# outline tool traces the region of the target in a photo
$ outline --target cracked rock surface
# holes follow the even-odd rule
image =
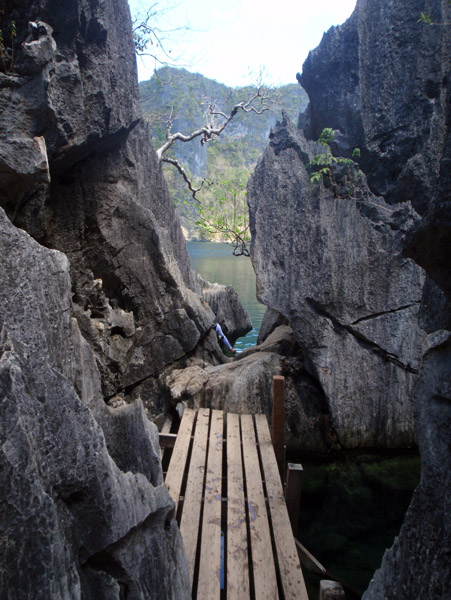
[[[2,559],[0,563],[0,588],[5,599],[34,598],[38,599],[77,598],[89,599],[130,597],[143,600],[150,597],[177,600],[190,597],[187,566],[180,535],[174,517],[174,504],[163,482],[156,427],[148,421],[141,401],[114,411],[106,406],[101,391],[101,379],[92,350],[80,334],[76,320],[71,317],[71,292],[68,260],[62,253],[42,247],[25,232],[14,227],[0,208],[0,253],[3,261],[0,282],[0,407],[2,424],[0,438],[0,494],[3,500],[0,512]]]
[[[422,354],[422,342],[425,335],[418,325],[418,314],[425,274],[413,261],[402,256],[402,248],[405,232],[419,218],[409,204],[392,206],[370,192],[362,175],[355,179],[352,192],[337,198],[325,185],[311,185],[305,164],[313,155],[315,144],[309,144],[300,131],[285,120],[276,126],[272,139],[250,182],[248,193],[253,240],[252,259],[256,271],[259,300],[289,321],[301,350],[306,369],[318,382],[326,397],[332,426],[343,447],[375,447],[408,446],[415,442],[411,395]]]
[[[338,194],[329,186],[311,186],[303,167],[318,150],[284,122],[274,132],[271,145],[259,166],[249,190],[254,239],[254,256],[261,297],[267,300],[271,309],[266,324],[269,329],[279,321],[289,322],[300,345],[306,367],[324,391],[340,438],[344,418],[353,423],[361,443],[374,443],[386,436],[388,444],[417,438],[422,460],[421,482],[415,492],[402,527],[364,595],[364,600],[448,600],[451,577],[450,473],[451,377],[450,332],[451,197],[450,88],[451,40],[449,35],[450,3],[442,0],[358,0],[353,15],[345,24],[329,29],[318,48],[310,53],[299,79],[310,97],[309,109],[301,116],[299,126],[309,140],[316,140],[325,126],[336,130],[332,149],[337,156],[351,157],[352,148],[361,148],[360,167],[368,177],[349,194],[349,187],[338,185]],[[328,379],[332,378],[340,396],[339,404],[330,394]],[[261,219],[272,193],[271,223]],[[432,27],[418,21],[422,10],[434,21]],[[269,255],[277,269],[266,267]],[[407,255],[426,271],[406,260]]]

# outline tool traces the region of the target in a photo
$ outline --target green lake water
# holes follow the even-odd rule
[[[289,457],[295,462],[300,462],[304,465],[298,538],[319,561],[334,575],[361,593],[366,589],[375,570],[380,567],[384,551],[391,546],[400,529],[414,490],[420,481],[421,463],[417,449],[411,449],[386,451],[354,450],[344,451],[337,456],[307,457]],[[310,600],[318,599],[319,577],[304,571]],[[347,589],[346,599],[353,600],[361,596]]]
[[[230,244],[220,243],[198,242],[187,242],[187,247],[193,269],[209,282],[232,285],[238,294],[244,308],[249,312],[253,326],[252,331],[242,338],[238,339],[234,346],[237,351],[241,351],[248,347],[256,344],[261,323],[266,307],[258,302],[256,296],[256,279],[250,258],[243,256],[233,257],[233,248]]]

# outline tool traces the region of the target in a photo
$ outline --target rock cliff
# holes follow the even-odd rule
[[[183,358],[197,347],[204,346],[212,361],[220,360],[218,350],[208,338],[214,315],[200,299],[202,287],[193,275],[177,217],[171,204],[161,170],[149,141],[149,131],[140,119],[133,41],[130,36],[128,7],[120,2],[95,3],[73,1],[62,9],[56,9],[52,2],[30,3],[29,11],[11,11],[10,18],[15,18],[18,35],[13,77],[1,74],[3,160],[0,166],[0,180],[5,189],[1,204],[14,224],[25,229],[41,244],[64,252],[69,260],[75,313],[83,335],[94,350],[102,377],[102,393],[107,399],[119,393],[133,398],[155,389],[156,374],[169,363]],[[163,401],[154,400],[148,406],[155,415],[164,409]],[[35,27],[27,24],[36,14],[41,18]]]
[[[68,260],[62,253],[42,247],[23,231],[15,228],[0,209],[0,243],[2,263],[0,355],[1,433],[1,497],[2,559],[0,565],[0,583],[4,599],[35,598],[120,598],[126,595],[135,598],[190,598],[187,563],[174,515],[174,505],[162,480],[156,428],[148,421],[141,402],[114,410],[107,407],[102,397],[100,376],[93,353],[80,334],[76,320],[71,317],[71,290]]]
[[[248,190],[253,234],[252,258],[257,275],[259,297],[262,302],[288,319],[301,349],[307,371],[318,382],[326,397],[332,426],[342,447],[384,446],[403,446],[415,443],[411,395],[420,364],[423,333],[417,319],[424,281],[422,270],[411,260],[402,256],[404,234],[418,218],[409,204],[391,206],[370,191],[362,178],[357,176],[349,191],[342,187],[343,196],[336,197],[333,189],[310,182],[306,164],[313,158],[316,146],[310,143],[285,120],[274,130],[269,148],[257,167]]]
[[[2,472],[1,544],[0,585],[4,598],[188,598],[190,594],[186,559],[174,517],[174,505],[162,481],[156,428],[146,416],[163,413],[168,406],[159,378],[161,371],[176,361],[179,366],[196,354],[215,364],[225,361],[210,327],[216,318],[201,296],[204,284],[192,273],[182,234],[147,129],[141,118],[129,9],[126,0],[23,0],[2,5],[0,19],[7,61],[0,68],[0,327],[0,352],[2,419],[0,464]],[[233,335],[236,318],[247,319],[230,290],[215,290],[225,313],[230,309],[230,327]],[[18,35],[11,40],[10,29],[14,20]]]
[[[318,48],[310,53],[299,79],[309,96],[310,106],[300,118],[297,130],[285,119],[272,133],[270,145],[255,172],[248,189],[253,235],[252,256],[257,273],[259,296],[272,311],[267,320],[268,331],[281,320],[292,326],[304,366],[323,392],[338,440],[345,445],[404,445],[418,441],[422,458],[422,481],[414,495],[402,529],[365,595],[365,600],[428,598],[443,600],[449,596],[451,532],[449,517],[451,457],[448,443],[451,412],[449,344],[450,314],[449,262],[451,242],[449,225],[450,181],[450,77],[449,2],[358,0],[354,13],[344,25],[328,30]],[[336,130],[332,148],[336,156],[351,157],[353,148],[360,147],[361,157],[356,166],[335,165],[332,169],[334,183],[327,177],[314,185],[305,166],[321,149],[314,142],[326,126]],[[420,21],[422,11],[432,20],[432,26]]]

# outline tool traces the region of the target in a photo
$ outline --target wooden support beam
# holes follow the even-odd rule
[[[324,576],[330,576],[327,572],[326,568],[296,539],[295,538],[295,542],[301,564],[305,567],[310,571],[319,575]]]
[[[173,448],[175,444],[177,438],[177,434],[165,433],[160,432],[159,437],[159,443],[161,448]]]
[[[320,580],[320,600],[345,600],[345,595],[343,587],[340,583],[330,580]]]
[[[285,377],[276,375],[273,378],[272,394],[273,398],[272,425],[272,441],[281,479],[284,475],[285,443],[284,445],[285,416]]]
[[[299,516],[303,468],[301,464],[288,463],[287,470],[287,474],[285,490],[285,495],[286,503],[294,536],[297,537],[298,533]]]

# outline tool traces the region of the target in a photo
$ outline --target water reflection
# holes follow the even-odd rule
[[[203,278],[209,281],[233,286],[240,298],[244,308],[249,311],[253,328],[246,336],[237,340],[234,347],[239,351],[256,344],[262,318],[266,308],[256,300],[256,279],[250,258],[242,256],[236,257],[232,255],[232,247],[227,244],[223,244],[203,242],[187,242],[187,247],[192,266]]]

